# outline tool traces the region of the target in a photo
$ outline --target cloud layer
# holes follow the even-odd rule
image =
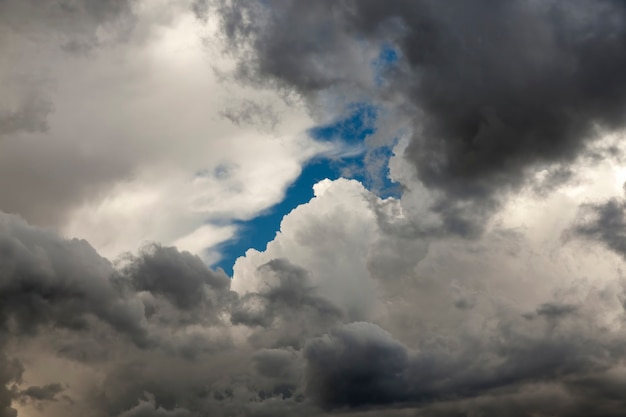
[[[239,76],[252,82],[299,91],[314,102],[329,94],[351,95],[353,100],[364,96],[394,111],[410,132],[411,140],[403,156],[415,166],[421,183],[444,194],[432,208],[444,215],[452,232],[466,234],[477,228],[472,210],[492,210],[499,206],[501,193],[518,189],[529,182],[529,174],[534,170],[559,166],[562,181],[573,175],[566,168],[605,132],[623,128],[626,102],[626,63],[622,52],[626,44],[626,12],[621,2],[516,1],[499,4],[489,1],[444,3],[432,1],[353,1],[305,3],[301,1],[235,2],[215,1],[217,11],[221,13],[224,32],[239,60]],[[362,56],[382,48],[393,48],[401,60],[382,69],[383,84],[374,82]]]
[[[33,1],[0,1],[0,51],[15,65],[0,65],[0,86],[5,87],[0,114],[0,417],[401,416],[441,417],[485,415],[624,416],[626,285],[623,275],[626,229],[621,142],[626,100],[626,8],[619,1],[384,1],[194,1],[174,5],[164,1],[54,1],[45,6]],[[278,233],[264,250],[250,249],[234,263],[232,278],[206,264],[220,257],[219,244],[238,235],[236,222],[254,218],[280,200],[305,163],[317,155],[343,155],[338,143],[310,138],[315,122],[329,127],[357,105],[371,110],[374,127],[364,140],[366,172],[386,171],[403,192],[384,199],[355,179],[322,179],[314,185],[314,197],[284,216]],[[375,152],[380,145],[392,148],[390,155]]]
[[[479,241],[439,238],[416,245],[401,235],[391,234],[376,225],[375,214],[383,205],[400,205],[400,200],[380,200],[355,181],[341,180],[317,184],[316,197],[284,218],[280,233],[264,252],[251,251],[237,262],[232,283],[222,272],[209,270],[197,256],[154,244],[112,263],[98,255],[86,241],[68,241],[7,214],[2,216],[2,301],[3,381],[8,386],[2,397],[6,415],[14,415],[13,409],[28,409],[29,415],[158,416],[243,415],[333,415],[337,413],[444,416],[480,412],[519,415],[546,412],[567,416],[620,415],[625,407],[620,394],[624,379],[623,358],[624,283],[617,268],[619,261],[574,244],[551,246],[539,219],[527,225],[524,233],[496,226]],[[343,263],[363,272],[353,277],[332,274],[341,271]],[[346,224],[343,207],[364,212]],[[351,230],[369,228],[367,239]],[[562,207],[558,198],[542,205]],[[544,235],[536,241],[531,231]],[[407,246],[411,259],[402,253]]]

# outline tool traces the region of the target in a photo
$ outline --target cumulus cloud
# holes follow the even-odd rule
[[[589,144],[606,132],[623,129],[626,99],[624,71],[625,11],[621,3],[612,1],[538,2],[515,1],[496,5],[489,1],[448,3],[398,0],[381,4],[377,1],[307,2],[300,1],[250,2],[216,1],[215,8],[222,17],[223,30],[238,59],[241,78],[282,89],[293,89],[315,102],[328,94],[347,95],[353,100],[369,100],[404,116],[404,124],[410,133],[410,142],[403,155],[416,169],[420,181],[430,189],[442,194],[431,208],[447,218],[451,232],[466,234],[473,231],[467,223],[484,223],[484,219],[474,217],[476,211],[492,211],[499,207],[501,193],[516,189],[530,181],[530,172],[557,164],[560,172],[587,151]],[[385,47],[394,49],[399,57],[399,61],[382,72],[383,84],[373,82],[371,61],[364,65],[371,52]]]
[[[155,295],[163,296],[180,309],[191,309],[196,307],[200,302],[205,301],[206,297],[203,293],[205,286],[220,292],[230,286],[229,278],[221,270],[217,272],[210,271],[200,259],[188,253],[180,253],[174,248],[165,248],[154,245],[143,250],[140,257],[127,259],[127,264],[124,268],[124,275],[129,276],[133,287],[137,291],[147,291]]]
[[[409,260],[403,251],[384,252],[385,247],[402,248],[408,238],[377,227],[375,212],[384,204],[401,206],[397,199],[380,200],[353,180],[324,181],[316,186],[316,197],[284,218],[280,233],[264,252],[249,251],[238,263],[232,283],[221,271],[211,271],[196,256],[154,244],[112,263],[99,256],[85,241],[69,241],[4,214],[2,234],[6,256],[3,265],[3,299],[24,301],[3,303],[5,408],[11,413],[21,407],[48,415],[192,416],[197,415],[363,415],[415,413],[436,416],[512,410],[520,416],[540,411],[566,415],[619,415],[625,405],[616,394],[623,381],[623,283],[617,271],[607,264],[603,280],[583,280],[602,257],[570,244],[556,253],[537,253],[530,234],[494,228],[478,242],[441,237],[428,242],[428,249]],[[345,280],[340,287],[323,274],[335,251],[364,276]],[[344,286],[356,292],[364,285],[378,305],[356,309],[339,289]],[[368,227],[368,239],[358,238],[363,249],[343,252],[349,230]],[[46,376],[34,363],[44,355],[47,366],[64,366],[69,375]],[[363,213],[351,219],[338,215],[346,204]],[[322,263],[299,264],[297,260],[309,260],[324,247]],[[579,267],[572,277],[564,277],[572,265]],[[23,309],[24,302],[37,308]]]
[[[316,143],[303,133],[312,123],[300,103],[286,103],[278,94],[246,88],[224,79],[218,72],[228,70],[233,64],[215,50],[218,42],[214,20],[203,24],[195,19],[187,1],[174,4],[156,1],[54,2],[41,6],[33,2],[3,1],[0,24],[3,35],[0,50],[7,61],[0,71],[0,84],[5,92],[0,103],[0,210],[20,215],[35,225],[52,227],[67,236],[86,238],[106,257],[115,258],[121,253],[134,250],[148,242],[158,241],[200,254],[209,262],[218,262],[220,255],[215,246],[239,234],[233,222],[250,219],[282,200],[287,187],[299,174],[303,163],[315,155],[330,150],[331,145]],[[273,164],[264,163],[271,157]]]
[[[436,2],[432,1],[198,1],[175,4],[157,1],[63,1],[45,5],[7,0],[0,2],[0,32],[0,50],[16,61],[13,69],[0,67],[0,85],[8,87],[0,111],[0,209],[20,215],[0,213],[0,417],[364,416],[554,415],[559,416],[622,416],[626,412],[625,281],[622,273],[625,250],[624,200],[614,197],[624,180],[619,140],[600,136],[623,129],[625,12],[621,2],[607,1]],[[218,243],[238,235],[236,221],[253,218],[279,200],[310,157],[337,150],[306,135],[313,122],[343,113],[347,104],[366,103],[376,109],[376,132],[365,140],[368,146],[390,145],[389,176],[401,184],[402,196],[383,198],[354,179],[321,180],[313,186],[314,197],[283,217],[278,233],[263,250],[250,249],[235,262],[232,278],[206,265],[219,257]],[[372,173],[384,165],[372,154],[364,158]]]
[[[39,230],[28,225],[19,218],[2,214],[1,224],[2,268],[1,291],[2,304],[0,325],[3,330],[20,333],[37,331],[39,327],[47,325],[79,329],[87,327],[88,315],[93,315],[140,341],[144,339],[140,321],[142,313],[139,304],[118,298],[109,278],[113,270],[109,262],[101,257],[87,242],[78,240],[64,241],[51,232]]]
[[[314,188],[317,196],[307,204],[298,207],[283,218],[280,232],[263,253],[252,249],[248,250],[246,256],[238,259],[234,267],[235,275],[242,278],[233,280],[233,289],[239,292],[262,292],[264,286],[271,282],[267,277],[257,272],[259,267],[275,259],[283,258],[311,272],[309,279],[321,295],[344,309],[351,319],[365,319],[376,307],[376,284],[370,278],[366,268],[366,261],[371,243],[376,239],[378,229],[367,196],[371,195],[358,181],[341,179],[333,183],[329,180],[318,183]]]

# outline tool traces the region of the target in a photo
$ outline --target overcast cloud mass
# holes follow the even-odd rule
[[[390,416],[441,417],[508,416],[609,417],[626,416],[626,217],[624,129],[626,125],[626,3],[620,0],[514,0],[510,1],[350,0],[0,0],[0,417],[193,417]],[[293,192],[305,174],[314,186],[311,200],[283,211],[279,231],[262,249],[252,247],[236,259],[227,254],[227,245],[242,241]],[[323,179],[306,170],[316,163],[337,176]],[[232,262],[232,277],[219,266]]]

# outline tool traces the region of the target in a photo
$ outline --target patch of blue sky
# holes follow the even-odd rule
[[[339,148],[348,149],[347,156],[342,157],[339,161],[334,161],[333,165],[338,169],[335,176],[328,178],[333,179],[339,176],[359,180],[368,188],[380,195],[381,197],[398,196],[398,187],[390,179],[388,173],[388,161],[393,155],[392,148],[396,141],[389,146],[382,146],[372,149],[367,149],[364,144],[366,138],[376,132],[376,121],[380,112],[378,108],[368,103],[352,103],[348,108],[348,116],[337,121],[310,129],[308,133],[313,138],[320,141],[331,141],[337,143]],[[357,152],[350,153],[349,150],[356,150]]]
[[[213,266],[222,268],[228,275],[232,276],[234,263],[238,257],[243,256],[248,249],[264,250],[268,242],[274,239],[284,216],[300,205],[308,202],[314,197],[312,185],[326,178],[333,180],[343,177],[356,179],[383,198],[400,196],[399,186],[391,181],[388,174],[388,162],[393,153],[392,146],[382,146],[375,149],[366,149],[365,139],[376,132],[376,122],[381,110],[371,103],[361,102],[348,105],[343,116],[329,123],[312,128],[307,132],[309,136],[318,141],[336,143],[335,148],[339,150],[337,154],[317,157],[305,164],[299,177],[285,192],[285,199],[260,215],[250,220],[235,223],[238,229],[237,237],[217,248],[221,255],[221,260]],[[400,58],[398,52],[390,45],[383,45],[378,56],[373,62],[376,83],[382,85],[385,72],[397,64]]]
[[[248,221],[234,222],[238,229],[237,236],[233,239],[221,245],[217,249],[221,256],[221,260],[214,266],[222,268],[231,277],[235,260],[239,257],[244,255],[247,250],[251,248],[259,250],[264,250],[268,242],[273,240],[280,228],[280,224],[284,216],[300,205],[309,202],[313,197],[313,185],[326,178],[334,179],[339,178],[338,160],[316,159],[304,166],[300,176],[286,191],[284,199],[264,213]]]
[[[315,127],[308,131],[309,136],[317,140],[327,142],[336,142],[340,141],[347,145],[362,144],[366,137],[374,133],[376,129],[377,108],[371,104],[365,103],[352,103],[346,109],[349,116],[326,125]]]
[[[250,220],[235,223],[238,229],[237,237],[217,248],[221,255],[221,260],[213,267],[220,267],[231,276],[235,260],[251,248],[264,250],[268,242],[273,240],[280,227],[283,217],[299,205],[306,203],[313,198],[313,185],[326,178],[333,180],[342,177],[357,179],[369,188],[375,188],[381,197],[398,196],[397,187],[388,179],[386,162],[393,153],[388,146],[366,152],[363,143],[367,137],[376,131],[377,108],[366,103],[356,103],[348,107],[352,110],[347,117],[337,121],[310,129],[308,133],[314,139],[320,141],[329,141],[337,143],[337,148],[350,149],[358,149],[354,152],[344,152],[337,157],[321,156],[313,159],[306,164],[297,180],[286,190],[285,198],[266,212]],[[379,172],[373,172],[365,166],[365,159],[374,157],[386,161],[380,167]],[[382,177],[382,184],[374,184]]]

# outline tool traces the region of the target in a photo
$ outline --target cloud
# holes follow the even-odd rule
[[[579,215],[576,223],[569,232],[570,236],[572,234],[591,240],[597,240],[622,257],[626,257],[626,239],[624,235],[626,228],[626,220],[623,202],[619,199],[614,198],[602,203],[588,203],[581,205]]]
[[[31,417],[358,416],[558,415],[568,417],[625,415],[625,283],[623,277],[623,200],[609,198],[626,178],[616,162],[621,151],[600,133],[622,129],[624,10],[619,2],[476,2],[472,4],[420,1],[303,2],[297,1],[167,3],[71,1],[36,7],[34,2],[0,1],[0,27],[14,42],[0,41],[0,50],[15,59],[15,69],[0,72],[0,85],[10,85],[0,115],[0,208],[24,215],[0,214],[0,417]],[[201,250],[238,234],[234,221],[253,218],[279,200],[309,157],[338,150],[307,137],[315,120],[336,119],[352,102],[376,109],[376,130],[366,146],[393,145],[389,176],[403,185],[403,195],[383,199],[354,179],[322,180],[314,186],[314,197],[285,216],[275,237],[263,251],[251,249],[235,263],[233,277],[205,265],[220,255]],[[234,76],[272,90],[259,91],[232,82]],[[235,47],[226,58],[216,52],[225,45]],[[381,66],[381,51],[397,57]]]
[[[404,413],[444,416],[460,412],[552,412],[563,415],[618,415],[623,406],[614,395],[622,380],[623,338],[621,334],[623,286],[615,269],[607,263],[605,279],[587,283],[582,279],[605,257],[568,245],[555,253],[543,246],[550,233],[540,225],[553,219],[531,215],[529,227],[548,233],[534,242],[530,234],[495,227],[476,242],[442,237],[416,243],[394,229],[378,229],[375,212],[385,203],[389,216],[403,217],[398,199],[380,200],[353,180],[322,181],[315,188],[316,198],[286,216],[279,234],[264,252],[249,251],[238,263],[232,283],[219,271],[210,270],[194,255],[153,244],[114,263],[101,258],[85,241],[69,241],[4,214],[2,234],[6,256],[1,269],[7,299],[17,301],[2,304],[7,361],[18,358],[23,364],[3,380],[9,384],[6,405],[38,412],[34,404],[18,402],[18,394],[32,387],[62,386],[72,401],[40,401],[40,407],[48,416],[95,415],[241,415],[245,416]],[[335,283],[328,271],[341,270],[342,264],[362,273]],[[46,376],[46,368],[68,369],[66,376],[56,373]],[[471,308],[456,308],[459,299],[471,299]],[[565,271],[575,271],[571,279],[564,279]],[[344,216],[345,207],[351,207],[353,216]],[[24,302],[39,307],[24,311]],[[365,300],[377,301],[366,309]]]
[[[123,34],[131,28],[133,23],[133,0],[112,0],[98,1],[88,0],[54,1],[43,5],[31,0],[24,1],[6,0],[0,6],[0,25],[10,31],[19,33],[30,32],[30,37],[36,37],[39,42],[46,42],[46,37],[57,36],[63,41],[64,49],[68,51],[79,49],[84,51],[99,46],[108,39],[123,38]]]
[[[38,401],[57,401],[56,395],[64,391],[64,387],[61,384],[55,383],[42,386],[30,386],[24,390],[20,391],[21,401],[25,402],[29,400]]]
[[[14,417],[18,415],[15,409],[11,407],[11,403],[16,395],[14,391],[6,386],[10,383],[20,383],[23,372],[23,366],[17,359],[10,359],[2,352],[0,352],[0,417]]]
[[[124,269],[124,274],[130,278],[131,284],[136,291],[147,291],[155,295],[164,297],[180,309],[192,309],[207,298],[203,291],[206,286],[218,292],[225,291],[230,285],[229,279],[222,271],[216,272],[208,270],[203,262],[197,257],[186,252],[181,254],[174,248],[165,248],[157,245],[153,245],[144,249],[139,257],[128,259]]]
[[[218,245],[242,232],[233,223],[255,217],[280,201],[306,160],[333,147],[329,144],[318,144],[303,133],[313,124],[300,103],[286,103],[278,94],[242,87],[221,77],[218,72],[230,70],[231,61],[214,50],[219,42],[214,22],[198,22],[185,2],[107,1],[53,2],[44,6],[11,0],[2,3],[3,40],[0,49],[10,66],[5,65],[0,72],[0,83],[4,92],[0,108],[0,133],[3,150],[0,156],[0,210],[18,215],[37,225],[55,228],[66,236],[85,238],[110,260],[154,240],[202,255],[207,263],[219,261]],[[67,53],[69,44],[85,49],[84,53]],[[268,109],[260,119],[258,109]]]
[[[44,131],[48,128],[46,118],[52,110],[52,105],[48,102],[40,98],[39,99],[31,97],[17,110],[0,113],[0,136],[7,135],[22,131],[33,132],[40,132]]]
[[[121,0],[97,2],[86,0],[46,2],[45,6],[35,1],[21,1],[7,0],[0,4],[0,29],[3,34],[0,51],[10,65],[3,65],[0,75],[0,84],[5,92],[0,103],[0,133],[3,145],[2,166],[3,188],[1,209],[6,212],[18,213],[40,224],[51,225],[58,222],[67,206],[76,202],[77,195],[84,196],[87,187],[81,186],[86,179],[112,180],[93,164],[90,169],[75,159],[81,152],[67,146],[62,133],[58,132],[55,110],[64,110],[63,102],[58,107],[59,87],[65,90],[61,75],[71,73],[72,78],[81,70],[74,65],[73,58],[62,51],[63,45],[71,43],[80,44],[93,52],[106,44],[110,46],[123,44],[122,33],[133,26],[132,2]],[[28,188],[43,198],[37,202],[21,187]],[[83,180],[72,179],[73,174],[83,171]],[[40,177],[33,167],[39,167],[48,173]],[[73,113],[74,121],[81,117],[78,113]],[[46,209],[41,208],[42,202],[47,200]],[[11,187],[5,176],[11,176]]]
[[[7,0],[0,3],[0,29],[3,33],[4,40],[0,44],[0,49],[7,59],[12,63],[11,67],[4,67],[0,75],[0,83],[6,91],[0,104],[0,136],[13,135],[20,132],[46,132],[49,127],[48,118],[54,107],[50,98],[49,80],[35,54],[53,56],[46,47],[54,49],[60,43],[79,45],[91,49],[103,43],[105,37],[118,38],[122,32],[132,27],[132,1],[120,0],[105,1],[75,0],[65,2],[55,1],[43,5],[31,0],[23,1]]]
[[[78,240],[65,241],[50,232],[31,227],[17,217],[3,214],[0,220],[0,245],[2,249],[1,265],[0,296],[2,303],[0,310],[0,328],[19,333],[35,332],[42,326],[49,325],[67,328],[82,329],[88,327],[88,315],[93,314],[119,331],[133,337],[137,343],[145,343],[141,324],[142,308],[135,302],[119,298],[110,280],[113,269],[109,262],[101,257],[87,242]]]
[[[456,401],[460,398],[471,398],[487,396],[500,397],[498,390],[506,387],[522,393],[528,384],[544,381],[561,382],[583,380],[592,375],[601,375],[617,364],[618,359],[603,359],[607,348],[611,350],[604,340],[594,340],[598,334],[586,334],[579,329],[573,332],[560,328],[553,337],[546,338],[534,329],[520,324],[519,319],[502,320],[492,336],[493,340],[466,340],[463,345],[446,345],[418,351],[411,351],[377,326],[367,323],[354,323],[338,329],[326,336],[311,340],[304,349],[307,363],[307,392],[323,406],[330,408],[362,408],[368,406],[377,406],[407,404],[422,404],[425,409],[438,402]],[[624,354],[619,348],[612,353],[620,357]]]
[[[118,417],[186,417],[194,415],[187,410],[178,408],[171,410],[165,409],[156,405],[155,400],[153,396],[147,395],[148,399],[143,401],[140,401],[137,406],[120,414]]]
[[[246,256],[238,259],[234,267],[234,275],[239,278],[233,280],[233,289],[241,293],[251,292],[256,293],[263,292],[267,281],[263,274],[257,272],[260,267],[275,259],[287,259],[292,263],[311,272],[309,278],[317,293],[343,309],[350,319],[365,319],[376,307],[376,284],[369,277],[366,267],[366,261],[370,245],[377,238],[377,228],[374,215],[367,199],[369,193],[358,181],[340,179],[334,182],[326,180],[313,187],[317,195],[309,203],[299,206],[283,218],[280,232],[263,253],[252,249],[247,251]]]
[[[377,405],[392,404],[406,399],[406,372],[409,362],[409,351],[380,328],[368,323],[353,323],[337,330],[328,336],[312,340],[307,345],[304,353],[307,363],[307,391],[323,405],[330,407]]]
[[[259,333],[253,336],[255,343],[269,344],[274,347],[283,347],[288,346],[299,348],[307,335],[317,334],[335,323],[344,321],[344,312],[325,298],[319,295],[319,291],[311,283],[306,270],[298,266],[291,264],[287,259],[274,259],[256,269],[257,274],[266,287],[258,292],[249,292],[241,296],[231,311],[231,322],[236,325],[241,324],[252,327],[258,326],[262,327]]]
[[[486,221],[475,213],[492,212],[500,207],[502,194],[532,182],[528,173],[558,164],[563,172],[606,131],[618,131],[624,127],[623,113],[626,105],[626,63],[621,52],[626,41],[626,11],[618,1],[537,2],[515,1],[497,5],[487,1],[448,4],[425,1],[396,0],[382,4],[375,1],[345,2],[243,2],[217,1],[214,8],[221,15],[223,31],[239,61],[240,76],[253,82],[296,91],[318,106],[320,97],[347,95],[349,100],[360,100],[364,96],[399,116],[411,136],[403,156],[416,169],[420,181],[429,189],[442,195],[431,208],[448,220],[447,230],[459,234],[471,234]],[[373,85],[372,64],[364,64],[366,52],[390,46],[395,50],[399,61],[383,71],[384,85]]]

